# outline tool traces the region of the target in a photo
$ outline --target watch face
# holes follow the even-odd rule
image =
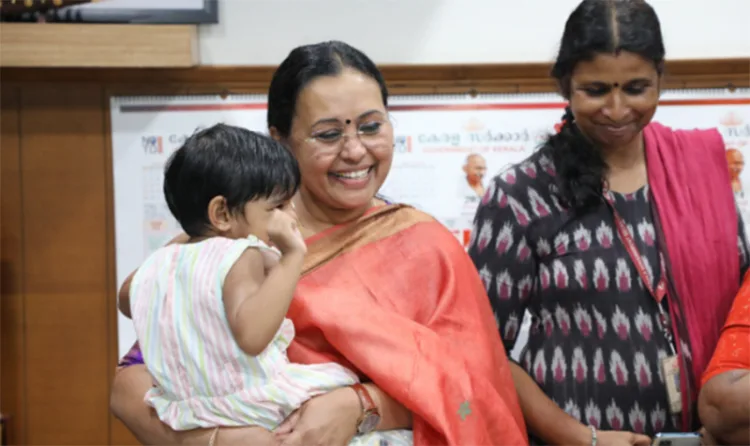
[[[365,414],[365,415],[360,424],[358,428],[359,433],[363,434],[372,432],[376,428],[380,421],[380,417],[377,413],[373,412],[369,412]]]

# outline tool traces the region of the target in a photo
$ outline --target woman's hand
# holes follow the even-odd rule
[[[313,446],[317,445],[334,446],[346,446],[356,434],[357,423],[362,411],[359,399],[354,390],[348,387],[344,387],[310,399],[284,421],[275,431],[283,446]]]
[[[597,445],[608,446],[651,446],[651,439],[647,436],[625,431],[597,431]]]

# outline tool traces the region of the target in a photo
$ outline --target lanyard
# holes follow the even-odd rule
[[[660,271],[660,277],[655,289],[652,285],[652,282],[648,275],[646,267],[633,238],[624,221],[615,208],[614,200],[609,191],[605,188],[603,192],[607,203],[613,215],[614,221],[619,235],[627,251],[639,274],[644,285],[658,304],[660,323],[663,333],[669,344],[673,354],[676,354],[674,341],[670,327],[670,320],[662,305],[662,301],[667,293],[667,280],[665,263],[663,257],[659,255]]]

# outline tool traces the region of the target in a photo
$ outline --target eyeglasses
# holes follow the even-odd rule
[[[320,131],[303,140],[307,143],[313,144],[319,151],[332,153],[340,151],[345,145],[346,141],[353,138],[358,138],[362,145],[368,149],[375,149],[380,148],[388,144],[388,126],[390,126],[390,121],[383,119],[377,120],[369,120],[360,124],[353,135],[341,128],[333,128]]]

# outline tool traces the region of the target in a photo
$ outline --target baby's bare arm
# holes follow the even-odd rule
[[[242,350],[251,355],[255,356],[261,353],[273,339],[287,312],[301,272],[304,254],[293,253],[285,256],[266,274],[263,254],[258,249],[247,249],[229,271],[223,285],[223,298],[228,322],[236,341]]]

